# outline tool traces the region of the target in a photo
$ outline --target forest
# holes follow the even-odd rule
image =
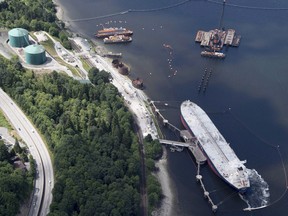
[[[23,1],[15,0],[6,0],[0,2],[0,26],[8,29],[17,28],[23,28],[29,31],[38,31],[43,30],[50,33],[51,35],[59,38],[66,49],[71,49],[71,45],[66,34],[62,29],[65,27],[64,23],[58,20],[56,16],[56,9],[54,3],[50,0],[27,0]]]
[[[0,139],[0,216],[14,216],[19,212],[20,206],[29,196],[31,192],[33,187],[34,167],[33,167],[28,171],[23,170],[14,166],[12,158],[13,158],[17,155],[21,157],[23,162],[28,161],[27,155],[25,151],[19,145],[18,141],[16,141],[15,146],[10,152],[5,144],[3,140]],[[33,165],[33,159],[30,157],[31,161]]]
[[[116,88],[109,83],[109,74],[104,71],[99,71],[93,67],[89,73],[89,78],[93,84],[82,84],[62,74],[55,72],[40,76],[33,72],[24,69],[18,59],[13,57],[11,61],[0,58],[0,87],[7,92],[30,118],[42,134],[46,141],[52,154],[55,174],[55,184],[53,192],[53,201],[50,207],[50,215],[140,215],[140,159],[138,139],[133,129],[133,118],[125,106]],[[54,36],[59,37],[65,48],[71,48],[68,38],[62,29],[64,25],[55,16],[55,6],[52,0],[27,0],[23,1],[15,0],[0,1],[0,26],[9,29],[19,27],[32,31],[45,30]],[[149,202],[149,211],[151,212],[161,198],[161,187],[151,172],[155,171],[155,160],[161,155],[162,149],[159,143],[148,138],[145,141],[147,169],[147,187]],[[0,201],[6,198],[5,193],[1,194]],[[19,198],[16,205],[22,202]],[[33,175],[33,170],[29,175]]]
[[[55,72],[39,76],[32,71],[25,71],[15,57],[11,62],[0,57],[0,85],[21,107],[24,112],[28,115],[45,138],[54,158],[55,185],[53,191],[53,201],[50,207],[50,216],[64,215],[140,215],[140,179],[140,160],[138,139],[133,129],[133,118],[125,106],[118,91],[109,81],[109,73],[94,68],[89,71],[89,77],[93,84],[83,84],[63,74]],[[161,198],[161,189],[154,176],[150,175],[147,186],[152,206],[156,206]],[[159,142],[147,139],[145,144],[149,150],[146,160],[153,160],[160,156],[162,149]],[[154,164],[148,169],[151,171],[155,170]]]

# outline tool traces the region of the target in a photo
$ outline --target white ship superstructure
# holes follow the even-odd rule
[[[181,119],[185,127],[197,138],[199,146],[207,158],[210,166],[216,174],[220,177],[226,182],[237,190],[242,192],[246,190],[250,185],[247,171],[244,165],[245,161],[240,161],[233,150],[204,111],[197,105],[191,101],[187,100],[181,104]]]

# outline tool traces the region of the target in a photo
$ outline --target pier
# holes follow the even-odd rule
[[[200,173],[200,169],[201,165],[205,163],[207,159],[199,147],[197,138],[193,137],[189,131],[187,130],[181,130],[172,124],[168,122],[160,112],[155,105],[153,101],[150,101],[150,104],[154,113],[163,124],[164,126],[168,126],[173,132],[178,131],[180,136],[185,142],[173,141],[174,140],[159,139],[160,144],[169,145],[172,152],[178,151],[179,152],[183,151],[184,148],[188,148],[190,150],[194,157],[196,161],[197,165],[197,170],[196,181],[199,182],[204,194],[204,196],[207,200],[209,204],[211,204],[212,211],[215,212],[217,211],[218,207],[213,201],[209,193],[206,189],[204,184],[202,175]],[[168,106],[168,103],[163,105]],[[207,72],[206,70],[205,73]]]
[[[197,142],[199,141],[195,140],[194,142],[181,142],[169,140],[159,139],[159,142],[162,144],[170,145],[171,147],[170,149],[173,153],[176,149],[176,151],[182,151],[184,147],[187,147],[192,153],[198,164],[204,164],[207,160],[207,159],[202,152],[198,146]],[[181,147],[183,148],[178,148]]]
[[[152,111],[156,117],[158,121],[162,122],[163,126],[167,127],[174,132],[180,133],[178,134],[180,135],[181,130],[177,128],[177,127],[172,124],[166,119],[164,117],[160,112],[158,108],[155,106],[154,101],[150,101],[150,104]],[[166,107],[166,104],[165,105]]]
[[[200,44],[200,46],[205,48],[205,50],[201,52],[201,56],[206,57],[210,57],[215,58],[224,59],[226,55],[220,51],[223,49],[223,46],[229,46],[238,47],[240,43],[241,36],[240,35],[236,35],[236,31],[234,29],[230,29],[224,30],[223,23],[224,12],[226,1],[227,0],[223,0],[223,4],[219,27],[215,29],[208,31],[199,30],[196,35],[195,42],[201,43]]]

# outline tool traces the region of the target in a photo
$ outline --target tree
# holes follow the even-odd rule
[[[5,145],[3,140],[0,140],[0,161],[8,161],[10,157],[10,154],[9,154],[7,146]]]
[[[49,29],[49,33],[50,35],[58,37],[59,34],[59,30],[53,26],[52,25]]]
[[[20,147],[19,142],[16,138],[15,143],[13,148],[15,152],[16,153],[21,154],[23,151],[24,150]]]

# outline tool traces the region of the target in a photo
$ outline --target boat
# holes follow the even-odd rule
[[[107,37],[115,35],[122,35],[129,36],[133,35],[133,31],[129,30],[125,28],[119,27],[121,28],[114,27],[110,27],[112,28],[103,28],[103,29],[98,31],[95,35],[96,37],[101,38]]]
[[[221,58],[221,59],[225,58],[226,55],[224,53],[212,51],[202,51],[201,54],[201,56],[208,57],[217,58]]]
[[[203,153],[206,157],[209,165],[214,172],[229,185],[233,188],[242,193],[246,192],[246,189],[250,187],[250,183],[247,169],[245,166],[246,161],[240,161],[233,150],[218,130],[214,124],[205,112],[198,105],[188,100],[181,103],[181,120],[186,129],[190,132],[192,136],[194,135],[197,140],[197,143]]]
[[[112,35],[114,36],[110,36],[103,39],[103,40],[105,44],[112,43],[127,43],[132,41],[132,37],[127,36],[123,35]]]

